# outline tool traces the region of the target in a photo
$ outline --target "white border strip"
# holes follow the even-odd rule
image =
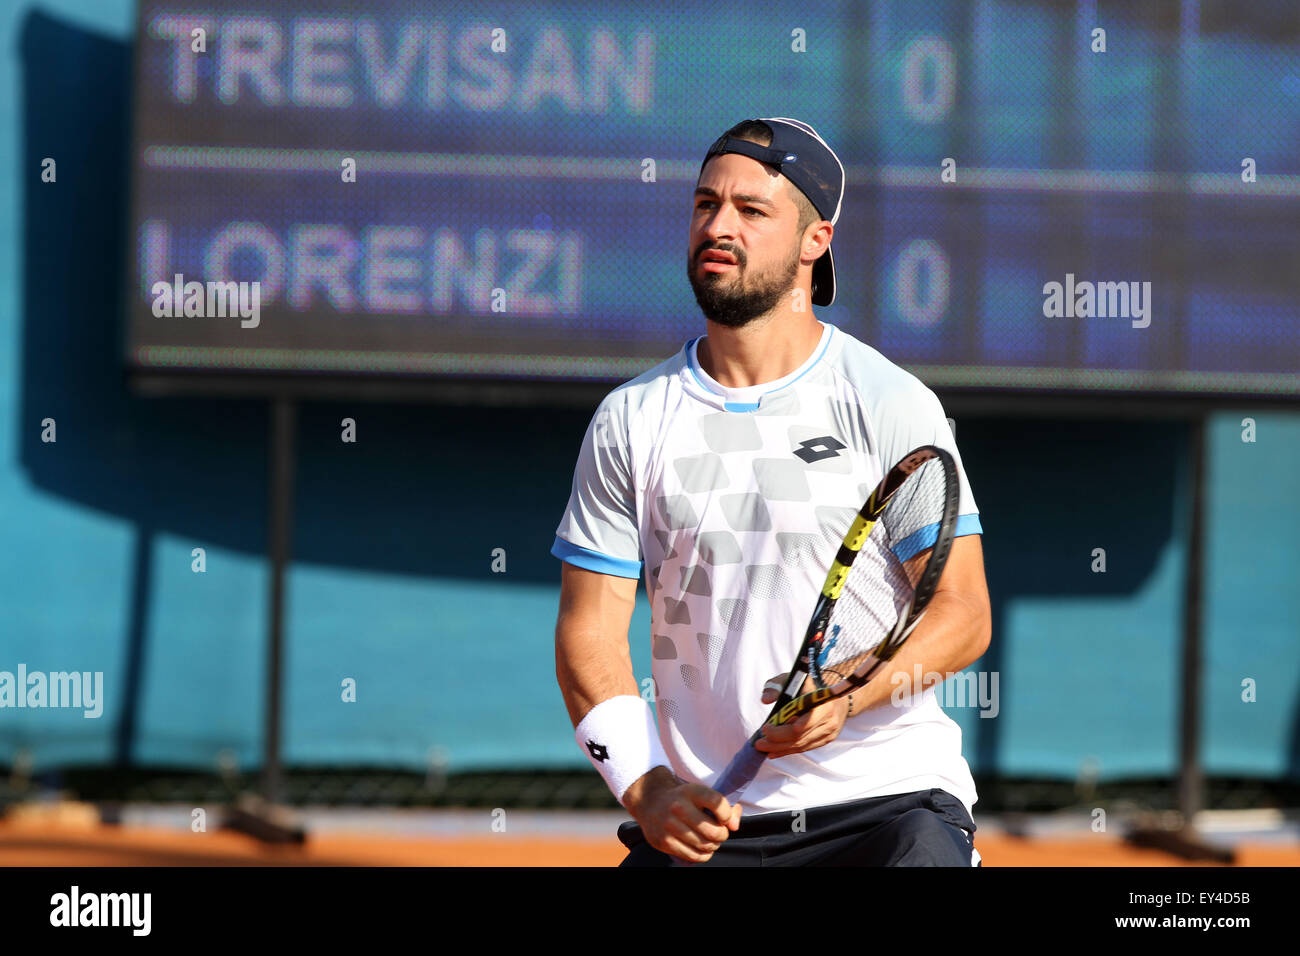
[[[337,174],[343,157],[353,157],[366,172],[387,175],[446,176],[522,179],[562,179],[618,182],[640,177],[640,159],[630,157],[498,156],[471,154],[155,145],[142,150],[143,163],[152,170],[252,171]],[[984,192],[1020,192],[1087,195],[1092,194],[1140,195],[1161,193],[1300,200],[1300,174],[1266,175],[1254,183],[1244,183],[1237,174],[1141,172],[1122,170],[1056,170],[980,167],[959,168],[957,183],[942,183],[938,166],[885,165],[875,172],[868,166],[845,167],[847,181],[858,185],[875,183],[902,189],[954,189]],[[694,182],[699,169],[695,161],[661,160],[656,165],[659,180]]]

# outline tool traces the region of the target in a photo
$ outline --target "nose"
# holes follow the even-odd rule
[[[713,212],[705,221],[702,228],[704,236],[715,243],[720,239],[735,239],[739,215],[737,211],[731,205],[719,203]]]

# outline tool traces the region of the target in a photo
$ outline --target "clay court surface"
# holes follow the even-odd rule
[[[0,821],[0,866],[478,866],[482,867],[545,866],[615,867],[625,854],[612,831],[618,819],[605,814],[596,818],[571,816],[573,833],[564,834],[566,818],[557,818],[541,828],[534,823],[521,834],[488,832],[479,834],[389,832],[371,828],[351,832],[333,827],[311,830],[302,846],[268,846],[242,834],[220,830],[198,834],[177,826],[108,825],[96,822]],[[1195,865],[1165,852],[1128,846],[1120,838],[1099,833],[1049,838],[1024,838],[994,831],[977,837],[976,845],[986,866],[1048,866],[1155,867]],[[1293,841],[1242,842],[1235,844],[1238,866],[1300,866],[1300,843]]]

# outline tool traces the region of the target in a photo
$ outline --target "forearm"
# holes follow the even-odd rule
[[[650,708],[639,696],[631,661],[628,633],[636,596],[637,580],[585,570],[565,563],[562,573],[560,608],[556,628],[556,676],[579,744],[585,746],[593,764],[615,795],[629,807],[640,804],[646,793],[663,788],[646,785],[661,781],[667,763]],[[669,772],[666,783],[673,783]]]
[[[853,710],[855,714],[888,702],[900,690],[906,696],[919,693],[967,667],[981,656],[988,647],[990,624],[987,608],[956,592],[940,591],[934,595],[920,624],[892,660],[885,664],[865,687],[853,691]],[[915,686],[918,671],[922,679],[921,686]]]
[[[599,625],[574,619],[562,614],[557,625],[556,636],[556,658],[557,678],[571,721],[576,726],[595,705],[612,697],[623,695],[638,695],[639,691],[633,671],[627,637],[620,642],[611,641]]]

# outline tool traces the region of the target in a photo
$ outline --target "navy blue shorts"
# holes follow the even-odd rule
[[[788,812],[768,812],[742,820],[739,829],[724,841],[708,862],[697,866],[953,866],[966,867],[981,865],[972,843],[976,826],[959,799],[939,788]],[[630,850],[621,867],[669,866],[683,862],[658,850],[645,841],[639,826],[631,822],[619,826],[618,837]]]

